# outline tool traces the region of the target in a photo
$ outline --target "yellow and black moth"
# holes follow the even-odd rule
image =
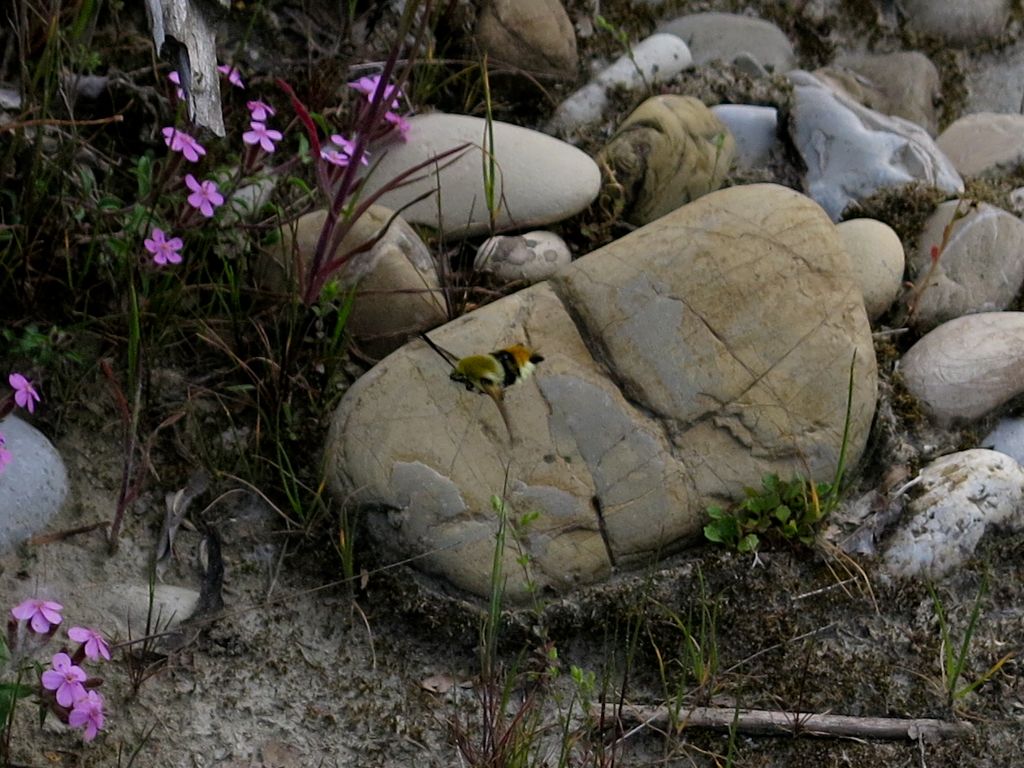
[[[421,338],[451,366],[450,379],[465,386],[468,391],[475,391],[489,396],[495,403],[511,437],[513,433],[511,422],[503,402],[504,390],[518,381],[528,378],[535,368],[545,358],[522,344],[515,344],[488,354],[471,355],[461,358],[456,357],[436,344],[424,334],[420,334]]]

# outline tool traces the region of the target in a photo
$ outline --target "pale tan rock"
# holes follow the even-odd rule
[[[449,236],[464,236],[492,232],[492,219],[488,209],[483,160],[489,127],[484,119],[470,116],[433,113],[410,117],[406,143],[395,142],[384,148],[367,181],[364,196],[386,187],[400,174],[451,149],[469,145],[458,157],[450,156],[416,175],[418,180],[383,194],[377,203],[401,211],[407,222],[433,227]],[[588,207],[600,190],[600,172],[596,163],[579,149],[545,134],[500,121],[492,121],[494,144],[492,150],[497,171],[493,186],[496,209],[493,214],[493,229],[502,230],[545,225],[563,220]]]
[[[1009,0],[973,0],[961,3],[944,0],[901,0],[900,9],[905,18],[906,27],[920,34],[937,37],[954,45],[967,46],[996,38],[1006,32],[1012,4]]]
[[[970,313],[1005,309],[1011,304],[1024,283],[1024,224],[1018,218],[999,208],[982,202],[968,209],[968,202],[952,200],[939,205],[926,222],[918,240],[918,248],[908,256],[908,265],[912,280],[923,281],[931,268],[931,248],[941,244],[945,227],[953,218],[958,205],[968,214],[955,223],[951,236],[927,285],[917,302],[913,323],[916,328],[928,330],[948,320]]]
[[[605,181],[615,192],[614,200],[622,199],[623,215],[631,224],[644,225],[721,186],[735,156],[735,141],[727,127],[700,101],[692,97],[673,95],[662,95],[645,100],[622,124],[609,143],[600,152],[598,161],[611,170],[612,178]]]
[[[855,462],[863,449],[875,406],[876,370],[868,321],[835,228],[818,205],[797,192],[773,185],[753,185],[714,192],[573,263],[550,280],[503,299],[431,332],[431,338],[458,356],[492,350],[514,342],[526,342],[545,357],[532,378],[508,389],[505,400],[517,440],[511,443],[493,402],[449,382],[447,364],[423,343],[409,344],[364,375],[346,394],[333,419],[327,448],[331,489],[339,497],[368,507],[368,533],[387,558],[412,558],[419,570],[479,597],[488,594],[496,527],[492,496],[504,497],[510,516],[537,515],[504,550],[505,598],[524,603],[536,588],[558,593],[603,579],[617,567],[644,566],[700,535],[706,505],[735,498],[769,472],[831,479],[840,452],[850,363],[856,357],[848,461]],[[529,556],[529,576],[517,560]]]
[[[838,224],[837,229],[850,259],[850,265],[853,275],[861,290],[869,319],[875,320],[891,307],[899,294],[905,269],[905,255],[901,241],[893,229],[884,223],[873,219],[852,219]]]
[[[946,424],[958,420],[968,420],[982,416],[1024,392],[1024,312],[992,312],[963,316],[940,325],[922,338],[902,357],[899,367],[908,390],[919,399],[925,410],[940,423]]]
[[[566,80],[575,80],[577,73],[578,59],[576,41],[572,24],[560,0],[490,0],[483,7],[478,17],[475,39],[480,47],[494,64],[510,66],[530,73],[553,76]]]
[[[392,218],[394,212],[382,206],[371,206],[346,235],[336,253],[343,254],[373,240],[391,219],[387,232],[369,251],[355,255],[336,275],[343,288],[359,285],[346,327],[366,354],[379,358],[399,347],[410,337],[443,323],[447,318],[435,264],[429,250],[412,228],[400,217]],[[302,264],[310,265],[327,213],[321,210],[307,214],[282,231],[282,244],[276,263],[277,276],[271,281],[280,287],[295,284],[292,274],[296,249]]]
[[[1024,114],[1002,114],[985,112],[963,116],[948,126],[936,139],[937,145],[949,158],[959,173],[968,176],[976,176],[1003,166],[1020,163],[1024,156]]]

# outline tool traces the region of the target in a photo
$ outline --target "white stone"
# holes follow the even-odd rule
[[[33,426],[12,415],[0,421],[0,430],[6,441],[5,449],[11,454],[11,460],[0,472],[0,552],[11,550],[33,535],[42,531],[63,505],[68,492],[68,482],[66,468],[59,454],[50,441]]]
[[[440,161],[438,171],[431,166],[413,176],[425,177],[382,195],[376,202],[400,212],[407,221],[441,230],[447,237],[487,233],[492,228],[485,195],[483,152],[487,134],[487,121],[475,117],[434,113],[411,117],[406,143],[393,143],[384,148],[362,195],[363,200],[418,164],[464,144],[470,145],[461,155]],[[601,174],[595,161],[573,146],[545,134],[493,120],[495,169],[494,195],[497,202],[493,225],[500,230],[550,224],[572,216],[587,207],[598,194]],[[408,207],[404,207],[425,193],[434,193]]]
[[[959,419],[973,419],[981,416],[1024,392],[1024,312],[993,312],[968,315],[944,323],[920,339],[901,359],[899,367],[908,390],[919,399],[924,409],[940,422],[946,423]]]
[[[905,268],[905,257],[902,244],[896,232],[885,223],[872,219],[852,219],[838,224],[837,229],[850,258],[851,271],[862,292],[869,319],[874,320],[888,310],[899,294]]]
[[[795,106],[792,114],[793,140],[807,167],[804,184],[807,191],[836,221],[850,204],[867,197],[884,188],[895,187],[914,182],[923,182],[951,194],[963,191],[963,182],[950,161],[946,158],[923,128],[901,118],[883,115],[861,105],[843,94],[834,92],[814,76],[802,71],[788,73],[794,86]]]
[[[886,569],[894,575],[906,577],[939,578],[960,565],[972,555],[984,533],[993,526],[1019,531],[1024,515],[1024,469],[1010,456],[991,450],[973,449],[948,455],[934,461],[920,472],[920,484],[910,492],[920,494],[910,502],[898,529],[891,537],[882,557]]]
[[[778,136],[778,114],[775,108],[762,106],[735,104],[725,104],[712,107],[711,111],[726,125],[733,136],[736,144],[736,162],[739,167],[746,169],[762,168],[770,159],[773,153],[781,151],[782,146]]]
[[[558,107],[547,128],[550,132],[565,134],[573,132],[583,126],[600,120],[608,101],[608,91],[615,86],[632,90],[666,81],[692,65],[692,57],[686,44],[677,36],[669,34],[654,34],[632,47],[632,56],[624,55],[599,74],[593,81],[571,95]]]

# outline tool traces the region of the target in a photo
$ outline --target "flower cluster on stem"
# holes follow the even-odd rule
[[[40,675],[40,701],[63,722],[74,728],[83,728],[83,739],[87,742],[92,741],[105,724],[104,699],[96,689],[103,683],[101,679],[90,676],[82,666],[83,661],[111,660],[110,649],[104,636],[94,628],[75,626],[67,632],[69,640],[79,644],[73,652],[63,649],[52,656],[49,665]],[[8,645],[15,650],[26,644],[33,634],[39,643],[51,639],[63,622],[63,605],[55,601],[38,598],[29,598],[10,609],[11,619],[8,624]]]
[[[36,404],[41,400],[40,395],[31,381],[24,374],[17,372],[11,372],[7,379],[12,391],[7,396],[0,398],[0,421],[17,407],[21,407],[30,413],[34,413]],[[0,431],[0,473],[4,472],[14,459],[13,453],[7,448],[7,437]]]

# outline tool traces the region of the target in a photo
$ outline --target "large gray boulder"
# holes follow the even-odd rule
[[[836,230],[820,207],[798,192],[774,185],[753,185],[714,192],[579,260],[548,281],[501,300],[432,332],[432,339],[457,355],[484,352],[515,342],[526,342],[546,357],[532,379],[509,388],[505,401],[516,435],[511,441],[492,402],[447,381],[448,366],[425,344],[409,344],[383,361],[353,385],[336,411],[328,443],[331,488],[338,497],[367,507],[369,532],[385,556],[411,560],[418,570],[480,597],[488,593],[498,520],[491,497],[502,497],[512,521],[533,518],[507,537],[505,548],[506,597],[525,602],[535,588],[560,592],[604,578],[619,566],[642,566],[699,536],[707,504],[731,501],[767,473],[831,478],[840,452],[851,362],[856,352],[849,459],[855,462],[864,447],[875,407],[876,371],[868,320]]]

